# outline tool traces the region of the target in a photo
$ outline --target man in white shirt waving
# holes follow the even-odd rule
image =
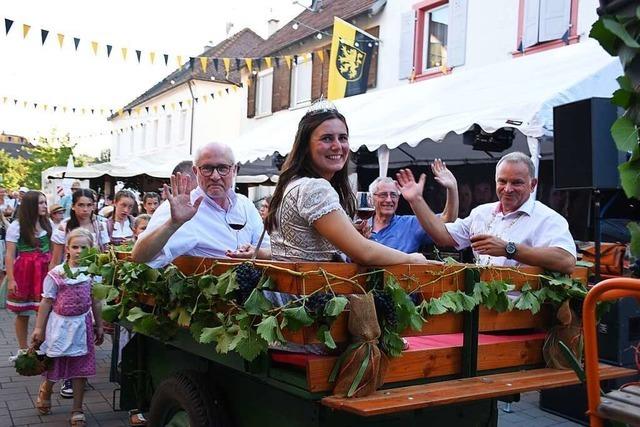
[[[210,143],[200,148],[195,154],[193,170],[199,187],[189,191],[190,178],[179,173],[171,178],[171,194],[167,185],[163,188],[168,198],[154,213],[145,232],[141,234],[132,251],[132,259],[137,262],[144,262],[153,267],[164,266],[180,255],[189,255],[205,257],[222,258],[226,256],[241,257],[251,256],[263,230],[263,222],[253,203],[244,196],[234,193],[235,178],[237,170],[232,150],[228,146],[218,143]],[[259,257],[270,257],[269,238],[265,234]]]
[[[428,206],[422,197],[425,178],[423,174],[417,183],[410,170],[401,170],[397,175],[399,185],[403,196],[410,204],[423,227],[438,245],[454,247],[460,249],[471,246],[479,263],[483,265],[516,266],[522,264],[541,267],[550,270],[565,273],[571,273],[575,267],[576,257],[575,244],[569,230],[567,221],[560,215],[540,202],[530,197],[537,184],[534,166],[530,158],[523,153],[513,152],[502,157],[496,166],[496,191],[499,201],[481,205],[472,210],[468,217],[445,224]]]

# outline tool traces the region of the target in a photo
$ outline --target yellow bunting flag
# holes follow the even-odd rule
[[[101,108],[99,111],[100,111],[100,115],[103,115],[104,113],[104,109]]]
[[[187,99],[186,102],[188,106],[191,106],[192,102],[192,101],[191,99]]]
[[[86,111],[85,108],[82,108],[81,111],[83,115],[84,115]]]
[[[96,54],[97,56],[98,46],[98,42],[94,41],[91,41],[91,46],[95,56]]]
[[[206,95],[202,97],[204,103],[207,103],[208,99],[208,95],[207,97]]]
[[[252,71],[252,58],[245,58],[245,60],[247,67],[250,72]]]
[[[265,57],[264,59],[267,66],[267,68],[271,68],[272,66],[272,58],[270,57]]]
[[[26,108],[27,106],[27,101],[23,101],[23,107]]]
[[[66,113],[67,109],[67,107],[65,106],[62,107],[64,113]]]
[[[138,114],[139,116],[141,108],[140,107],[136,107],[134,110],[137,116]]]
[[[123,60],[125,60],[126,61],[128,49],[125,47],[121,48],[121,49]]]
[[[207,68],[208,58],[206,57],[199,57],[201,66],[203,73],[206,73]]]
[[[174,110],[176,109],[176,105],[175,103],[171,103],[171,107],[173,111]]]
[[[119,117],[123,115],[123,109],[119,109],[117,112],[117,114]]]
[[[316,51],[316,53],[321,62],[324,62],[324,52],[321,48],[321,50]]]
[[[154,64],[156,53],[154,52],[149,52],[149,57],[151,65],[152,64]]]
[[[237,93],[238,87],[234,85],[233,87],[232,85],[232,89],[235,93],[236,91]]]
[[[153,108],[154,113],[157,114],[158,110],[158,106],[156,105],[154,105]]]
[[[182,65],[182,57],[181,55],[177,55],[176,59],[178,67],[180,68]]]
[[[328,88],[328,99],[333,100],[355,95],[366,92],[370,64],[374,49],[374,38],[362,30],[339,18],[334,17],[333,34],[329,65]]]
[[[217,93],[219,97],[222,96],[222,92],[223,94],[222,90],[219,90]]]
[[[23,25],[23,38],[27,39],[26,38],[27,36],[31,27],[30,25],[24,24]]]
[[[222,57],[224,66],[226,73],[227,78],[229,74],[230,64],[230,58],[223,58]]]
[[[58,33],[57,36],[58,42],[61,49],[63,47],[64,37],[65,37],[64,34]]]
[[[44,104],[43,106],[43,110],[46,111],[47,111],[48,106],[46,105],[48,104]]]
[[[289,55],[284,57],[286,62],[289,69],[291,69],[292,61],[292,56]]]
[[[5,96],[3,98],[3,103],[6,104],[8,98]]]

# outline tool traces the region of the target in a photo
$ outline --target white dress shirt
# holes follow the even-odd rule
[[[198,186],[190,195],[192,204],[200,195],[204,197],[194,217],[181,226],[169,239],[163,249],[147,264],[155,268],[165,266],[178,256],[185,255],[214,258],[226,258],[226,250],[234,250],[239,246],[245,244],[256,245],[263,230],[263,222],[258,211],[249,199],[232,191],[228,192],[230,204],[227,212],[206,195]],[[161,226],[170,219],[170,204],[165,200],[154,213],[145,231],[140,235],[139,239],[144,239],[149,232]],[[228,224],[241,223],[245,221],[246,225],[239,231],[233,230]],[[260,248],[270,248],[270,243],[269,237],[266,233]]]
[[[501,210],[499,202],[484,204],[473,209],[467,218],[459,219],[452,223],[445,224],[450,235],[455,240],[457,249],[462,249],[470,246],[470,237],[476,234],[490,234],[498,237],[507,242],[512,242],[533,247],[559,247],[576,257],[576,250],[575,243],[570,233],[567,221],[559,214],[542,203],[530,197],[517,211],[505,214]],[[513,266],[521,265],[514,259],[484,255],[479,255],[479,265]]]

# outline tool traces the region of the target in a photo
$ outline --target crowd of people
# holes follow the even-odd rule
[[[96,371],[93,345],[102,342],[103,328],[97,304],[90,296],[91,279],[81,273],[69,276],[64,264],[76,272],[79,252],[88,246],[104,250],[110,245],[132,244],[132,260],[160,268],[179,256],[250,258],[296,261],[349,261],[364,265],[383,265],[430,262],[420,250],[428,243],[459,249],[471,246],[478,264],[508,266],[527,264],[570,274],[576,263],[576,249],[565,218],[531,197],[537,183],[533,162],[526,154],[514,152],[501,157],[495,170],[496,202],[489,185],[473,190],[485,202],[470,209],[471,188],[467,183],[459,190],[455,175],[437,158],[430,167],[436,182],[447,191],[443,212],[435,214],[424,199],[425,174],[416,179],[410,169],[400,170],[395,179],[381,176],[368,187],[375,211],[370,220],[356,220],[356,200],[348,178],[349,132],[346,118],[330,103],[324,101],[313,105],[300,121],[291,150],[283,166],[274,193],[256,206],[245,196],[235,192],[236,162],[232,148],[222,143],[210,143],[197,149],[193,161],[179,163],[161,195],[148,192],[139,200],[131,190],[121,190],[99,211],[97,193],[74,182],[73,192],[48,208],[43,193],[21,188],[12,201],[4,188],[0,187],[2,243],[8,309],[16,315],[16,334],[21,353],[29,347],[28,318],[39,310],[31,341],[57,360],[40,387],[36,407],[41,414],[50,413],[52,385],[63,379],[62,396],[74,398],[72,421],[78,426],[83,425],[82,400],[85,379]],[[408,202],[414,215],[396,214],[400,198]],[[70,332],[61,336],[60,327]]]

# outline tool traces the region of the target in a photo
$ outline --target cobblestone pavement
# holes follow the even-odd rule
[[[52,414],[41,417],[34,408],[41,376],[29,377],[19,376],[8,358],[16,352],[17,346],[14,332],[13,315],[4,309],[0,309],[0,427],[19,426],[68,426],[68,420],[72,399],[62,399],[59,394],[59,384],[55,386],[52,398]],[[108,336],[104,344],[96,349],[97,375],[89,380],[89,387],[85,394],[84,409],[89,426],[112,427],[128,425],[126,411],[115,411],[112,405],[113,391],[118,385],[109,382],[109,374],[111,342]],[[506,413],[500,410],[499,427],[529,427],[558,426],[566,427],[579,425],[540,410],[537,405],[538,393],[528,393],[523,395],[521,401],[512,404],[513,413]],[[499,403],[500,408],[504,407],[504,403]]]

